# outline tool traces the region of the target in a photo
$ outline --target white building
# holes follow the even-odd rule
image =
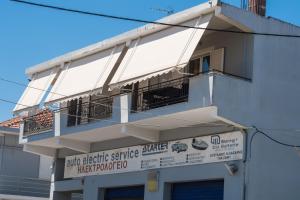
[[[159,22],[179,25],[182,27],[150,24],[54,59],[28,69],[26,73],[32,79],[14,111],[16,113],[33,115],[21,125],[20,143],[24,144],[24,149],[30,152],[55,157],[53,170],[51,199],[70,199],[73,193],[81,193],[84,199],[92,200],[133,199],[162,199],[181,200],[185,199],[242,200],[262,199],[266,200],[299,199],[300,161],[298,149],[276,143],[270,139],[294,146],[300,145],[300,139],[296,131],[299,127],[299,103],[300,99],[299,82],[300,68],[297,66],[300,46],[300,39],[296,37],[267,35],[254,33],[273,33],[285,35],[300,35],[300,28],[288,23],[258,15],[217,1],[211,1],[159,20]],[[49,111],[52,121],[47,117],[41,117],[35,110],[41,105],[60,108],[53,113]]]

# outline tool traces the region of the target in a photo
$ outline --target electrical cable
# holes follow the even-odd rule
[[[252,153],[252,146],[253,140],[255,136],[258,132],[256,129],[256,132],[253,133],[250,139],[249,146],[249,159],[251,159]]]
[[[27,87],[34,89],[40,90],[41,91],[45,91],[51,93],[55,93],[48,90],[42,89],[37,88],[28,86],[22,83],[21,83],[14,81],[8,80],[1,77],[0,76],[0,81],[4,81],[9,83],[16,84],[22,86],[26,88]],[[95,102],[92,103],[95,105],[99,105],[111,108],[115,108],[117,109],[124,110],[132,112],[137,112],[137,111],[131,109],[123,108],[119,107],[121,106],[112,106],[112,105]],[[170,117],[168,118],[192,123],[195,123],[195,121],[192,121],[180,118]],[[156,116],[156,115],[148,111],[146,112],[139,112],[138,113],[149,116]],[[56,108],[55,111],[58,111],[70,108],[67,106],[65,107]],[[209,122],[209,124],[213,124],[217,126],[224,126],[224,124],[215,123],[211,122]],[[20,105],[26,107],[30,107],[32,106],[28,106],[13,102],[12,102],[11,101],[7,103],[13,103],[13,104]],[[59,95],[66,97],[68,96],[61,94],[60,94]],[[56,92],[55,94],[57,94]],[[206,124],[205,122],[204,124]]]
[[[265,136],[265,137],[278,144],[289,147],[300,148],[300,145],[289,144],[284,142],[278,141],[280,140],[275,139],[269,135],[255,127],[254,128],[256,129],[256,133],[259,133]]]
[[[250,141],[250,145],[249,152],[250,152],[249,157],[251,160],[252,145],[254,137],[259,133],[266,137],[268,139],[274,142],[283,146],[291,147],[296,148],[294,149],[300,148],[300,145],[290,144],[284,142],[278,141],[280,140],[275,139],[264,132],[258,129],[258,128],[254,126],[250,128],[252,128],[256,130],[256,132],[252,134]],[[104,119],[100,119],[88,117],[84,117],[87,119],[95,120],[112,122],[115,123],[120,123],[117,121]],[[136,127],[137,126],[141,126],[154,127],[154,125],[152,123],[151,125],[147,124],[134,124],[126,123],[126,125],[131,125]],[[18,104],[18,103],[0,98],[0,102],[1,101],[14,104]],[[82,119],[82,116],[69,114],[67,113],[61,113],[68,116],[77,117],[81,117]],[[224,127],[229,127],[227,128],[234,127],[236,126],[231,125],[229,126],[225,124],[224,123]],[[215,126],[204,126],[207,127],[217,127]],[[187,126],[182,126],[185,127],[189,127]],[[158,125],[157,127],[159,127]]]
[[[106,119],[102,119],[87,117],[85,117],[81,115],[74,115],[67,113],[60,112],[64,115],[70,116],[72,117],[85,118],[90,120],[105,121],[115,123],[121,123],[118,121],[110,120]],[[216,124],[212,123],[212,125],[203,125],[206,124],[211,124],[209,123],[204,123],[196,126],[203,127],[218,127],[222,126],[230,128],[230,127],[234,127],[233,125],[221,124]],[[16,105],[20,105],[28,107],[27,105],[21,104],[8,100],[1,98],[0,97],[0,101],[1,101],[12,104]],[[131,124],[127,122],[128,123],[123,123],[127,125],[137,126],[141,126],[154,127],[154,125],[152,124]],[[58,112],[59,112],[63,109],[52,110],[53,113]],[[33,118],[36,116],[34,115],[29,117],[24,117],[27,119]],[[189,127],[194,125],[187,125],[185,126],[181,126],[184,127]],[[177,119],[180,120],[184,120],[182,119]],[[160,126],[155,126],[158,127]],[[181,128],[180,126],[179,128]]]
[[[18,3],[20,3],[33,6],[45,8],[57,10],[69,12],[81,14],[88,15],[101,17],[113,19],[127,21],[131,21],[141,23],[145,23],[159,25],[175,27],[187,28],[191,28],[209,31],[222,32],[233,33],[238,34],[257,35],[264,36],[285,37],[296,38],[300,38],[300,35],[284,34],[269,33],[251,32],[244,31],[228,30],[224,29],[206,28],[184,25],[167,23],[156,21],[147,20],[135,18],[125,17],[118,16],[105,14],[101,13],[97,13],[86,11],[55,6],[27,1],[21,0],[10,0],[10,1]]]
[[[252,135],[250,139],[249,146],[249,159],[251,159],[252,151],[252,145],[254,137],[259,133],[263,135],[263,136],[277,144],[288,147],[292,147],[296,149],[297,151],[297,148],[300,148],[300,145],[290,144],[283,142],[282,142],[277,139],[275,139],[268,134],[258,129],[257,127],[253,126],[252,128],[256,130]]]
[[[48,92],[53,94],[62,96],[63,97],[68,97],[65,95],[61,94],[54,92],[53,92],[49,90],[42,89],[35,87],[30,86],[26,84],[15,81],[9,80],[2,77],[0,77],[0,81],[2,81],[14,84],[25,87],[26,88],[31,88],[36,90]]]
[[[0,81],[2,81],[14,84],[25,87],[25,88],[28,87],[34,89],[51,93],[57,94],[59,93],[52,92],[49,90],[42,89],[28,86],[28,85],[19,82],[6,79],[2,77],[0,77]],[[261,127],[258,129],[263,130],[281,131],[290,132],[300,132],[300,129],[285,129],[271,128],[267,128]],[[99,105],[111,108],[114,108],[128,111],[133,112],[137,112],[134,110],[130,109],[122,108],[119,106],[114,106],[107,104],[93,102],[94,105]],[[26,107],[32,107],[30,106],[29,106],[11,101],[10,100],[0,99],[1,101],[17,105],[20,105]],[[157,116],[152,113],[148,111],[146,112],[138,112],[141,114],[149,116]],[[54,109],[54,111],[58,112],[62,110],[70,108],[67,105],[66,107],[62,107]],[[222,126],[225,124],[210,122],[208,123],[202,123],[205,124],[212,124],[216,126]],[[172,117],[171,119],[179,120],[189,122],[194,123],[194,122],[187,120],[179,118]],[[254,127],[246,126],[242,126],[246,129],[251,129]],[[67,97],[66,95],[60,94],[59,95]],[[79,117],[81,116],[76,116]]]
[[[0,97],[0,101],[16,105],[19,105],[29,107],[26,105],[18,103],[8,100],[1,98]],[[115,123],[119,123],[119,122],[112,120],[103,119],[99,119],[95,118],[87,117],[87,119],[94,120],[105,121]],[[79,117],[83,118],[83,116],[79,115],[74,115],[66,113],[62,113],[62,114],[67,115],[73,117]],[[61,111],[61,109],[57,109],[59,110],[54,110],[52,111],[53,113]],[[33,118],[36,116],[34,115],[29,117],[24,117],[28,119]]]
[[[46,91],[46,92],[58,94],[59,93],[52,92],[48,90],[32,87],[29,86],[23,83],[22,83],[15,81],[10,80],[0,77],[0,81],[2,81],[18,85],[22,86],[26,88],[27,87],[38,90],[42,91]],[[261,127],[258,129],[263,130],[279,131],[292,132],[300,132],[300,129],[285,129],[271,128],[267,128]],[[119,106],[114,106],[107,104],[93,102],[94,105],[99,105],[111,108],[114,108],[128,111],[133,112],[137,112],[134,110],[130,109],[122,108]],[[6,102],[9,103],[16,105],[20,105],[26,107],[32,107],[30,106],[29,106],[11,101],[10,100],[0,99],[0,101]],[[62,107],[54,109],[53,111],[58,112],[62,110],[70,108],[67,105],[66,107]],[[140,113],[149,116],[157,116],[152,113],[148,111],[146,112],[138,112]],[[224,126],[224,124],[210,122],[208,123],[202,123],[205,124],[212,124],[216,126]],[[193,121],[185,120],[186,119],[176,118],[173,117],[169,119],[172,119],[179,120],[194,123]],[[242,126],[246,129],[253,129],[253,127],[249,126]],[[67,97],[66,95],[60,94],[59,95]],[[81,116],[76,116],[79,117]]]
[[[300,36],[290,35],[275,34],[265,33],[245,32],[241,31],[234,31],[222,29],[214,29],[197,27],[182,25],[166,23],[161,23],[163,22],[145,20],[132,18],[109,15],[99,13],[95,13],[84,11],[71,9],[60,7],[43,4],[20,0],[11,0],[11,1],[25,4],[29,5],[36,6],[53,9],[64,11],[74,12],[82,14],[86,14],[91,15],[103,17],[117,19],[122,20],[133,21],[137,22],[154,24],[161,25],[169,26],[173,26],[185,28],[190,28],[207,30],[214,31],[231,32],[235,33],[252,34],[264,35],[281,36],[300,37]],[[66,95],[55,93],[56,94],[66,97]],[[148,112],[147,113],[141,112],[143,113],[148,115],[148,114],[152,115],[152,114]],[[31,87],[32,88],[40,90],[39,88]],[[109,106],[111,105],[106,105],[102,104],[102,106]],[[51,91],[45,90],[46,91],[52,93]],[[8,81],[2,78],[0,79],[3,80]]]
[[[117,16],[91,12],[72,9],[49,5],[36,3],[20,0],[9,0],[11,1],[25,4],[35,6],[58,10],[65,11],[82,14],[102,17],[120,20],[131,21],[142,23],[146,23],[158,25],[171,26],[185,28],[191,28],[205,30],[209,31],[222,32],[241,34],[246,34],[266,36],[285,37],[296,38],[300,38],[300,35],[282,34],[253,32],[237,31],[221,29],[208,28],[196,27],[184,25],[173,24],[160,22],[158,21],[152,21],[134,18],[124,17]],[[289,147],[298,148],[300,147],[300,145],[289,144],[275,139],[266,133],[260,130],[256,127],[252,127],[256,129],[256,132],[251,136],[250,143],[250,158],[251,156],[251,150],[254,137],[259,133],[266,137],[268,139],[280,145]],[[11,103],[18,105],[27,106],[23,104],[17,103],[14,102],[9,100],[3,99],[1,97],[0,101]],[[1,78],[1,80],[17,84],[19,84],[19,83]],[[82,116],[72,115],[65,113],[63,113],[69,116],[83,117]],[[105,121],[116,122],[116,121],[101,119],[101,121]],[[87,118],[90,119],[94,120],[98,120],[100,119],[92,118]],[[31,88],[39,90],[42,90],[38,88],[32,87]],[[100,105],[107,106],[109,105],[101,104]],[[64,95],[59,94],[57,95],[65,96],[67,95]],[[29,87],[31,86],[27,86],[25,87]],[[131,125],[133,124],[129,124],[127,125]],[[146,125],[142,125],[140,126],[144,126]],[[152,126],[153,128],[153,125],[149,125]],[[271,130],[273,129],[268,129]]]

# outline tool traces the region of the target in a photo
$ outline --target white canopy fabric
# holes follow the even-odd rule
[[[171,69],[184,67],[190,59],[205,30],[201,29],[188,28],[176,27],[174,26],[141,38],[136,40],[131,43],[127,53],[121,63],[110,84],[112,88],[116,86],[125,85],[139,81],[159,74],[166,73]],[[207,15],[206,17],[194,19],[184,23],[182,25],[192,26],[206,28],[211,17],[211,15]]]
[[[124,45],[119,46],[105,50],[96,54],[77,60],[65,65],[60,75],[51,90],[45,102],[47,103],[51,102],[65,99],[74,96],[90,94],[93,90],[102,88],[116,62],[120,55]]]
[[[23,94],[19,100],[13,111],[15,112],[20,111],[24,109],[29,107],[33,107],[39,105],[43,98],[46,92],[49,88],[51,83],[55,77],[57,73],[58,68],[54,68],[40,73],[35,74],[32,76],[32,80],[30,81]]]

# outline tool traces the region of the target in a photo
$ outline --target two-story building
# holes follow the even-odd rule
[[[207,2],[164,18],[153,24],[149,24],[30,68],[26,72],[31,80],[14,111],[16,114],[27,115],[20,127],[20,143],[24,145],[25,150],[38,154],[52,156],[55,160],[52,174],[51,199],[70,199],[75,194],[82,194],[84,200],[148,199],[180,200],[187,199],[236,200],[261,199],[266,200],[299,199],[300,170],[300,159],[297,147],[300,143],[300,138],[298,134],[300,114],[300,95],[299,86],[300,80],[298,62],[300,43],[300,27],[269,17],[262,16],[265,10],[252,7],[251,11],[243,10],[215,0]],[[42,107],[48,108],[41,113],[37,111]]]

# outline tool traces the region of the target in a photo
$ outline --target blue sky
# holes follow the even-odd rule
[[[27,78],[24,73],[26,68],[73,50],[86,46],[131,29],[143,25],[135,22],[127,22],[69,13],[56,11],[33,7],[15,3],[8,0],[0,0],[0,7],[0,77],[28,84]],[[32,1],[71,8],[122,16],[146,19],[147,20],[155,20],[166,15],[151,8],[175,9],[175,12],[188,8],[208,0],[108,0],[32,0]],[[300,0],[283,1],[275,0],[268,0],[267,15],[275,17],[295,24],[300,25]],[[17,102],[25,87],[23,87],[0,81],[0,98]],[[0,102],[0,121],[11,118],[14,105],[6,103]],[[224,0],[224,2],[239,6],[241,0]]]

